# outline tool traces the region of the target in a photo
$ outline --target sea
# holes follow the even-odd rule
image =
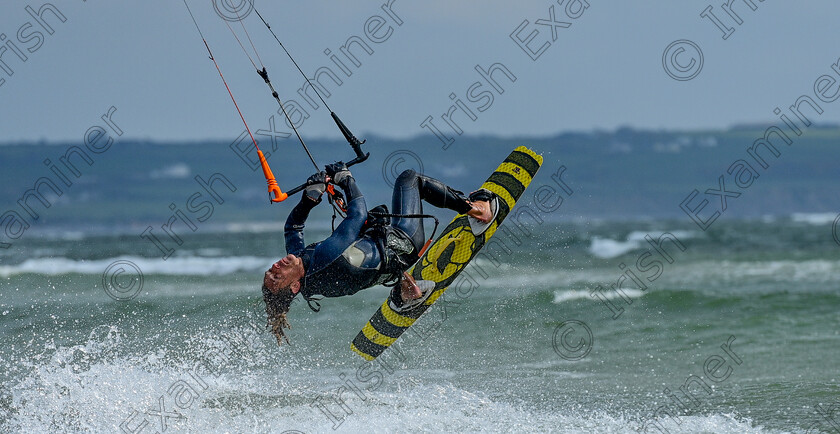
[[[183,234],[168,256],[132,231],[90,231],[81,226],[29,234],[0,255],[0,432],[165,433],[269,433],[516,432],[603,433],[663,432],[726,433],[838,432],[840,428],[840,235],[836,213],[819,213],[719,219],[705,231],[688,218],[507,219],[493,251],[471,263],[440,301],[378,359],[368,363],[350,350],[350,342],[387,297],[388,287],[369,288],[353,296],[321,300],[319,313],[297,300],[290,309],[290,343],[280,346],[267,330],[260,291],[263,271],[284,254],[281,221],[222,224]],[[308,226],[307,241],[329,236],[329,223]]]

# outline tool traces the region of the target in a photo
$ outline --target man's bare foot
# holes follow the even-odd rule
[[[493,216],[489,201],[476,201],[471,203],[472,208],[467,214],[475,218],[483,223],[489,223]]]
[[[420,288],[416,283],[412,276],[405,272],[403,272],[403,279],[401,282],[401,297],[404,302],[417,299],[423,296],[422,292]]]

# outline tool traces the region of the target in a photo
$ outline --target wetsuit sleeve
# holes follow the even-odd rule
[[[342,252],[359,238],[360,232],[367,218],[367,210],[365,201],[352,176],[347,176],[339,185],[343,190],[347,203],[347,216],[335,230],[331,236],[322,242],[320,248],[335,252],[339,254]]]
[[[303,194],[300,202],[292,210],[287,219],[284,227],[284,231],[286,250],[287,254],[293,254],[298,255],[305,247],[303,232],[305,226],[305,222],[308,217],[310,212],[318,203],[308,198]]]
[[[336,233],[343,232],[350,236],[355,240],[358,236],[367,218],[367,207],[363,196],[356,183],[354,178],[350,175],[343,179],[340,185],[343,191],[347,201],[347,215],[343,222],[336,229]]]

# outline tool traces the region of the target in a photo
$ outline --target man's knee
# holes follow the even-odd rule
[[[395,182],[395,186],[397,187],[414,186],[418,179],[419,178],[416,172],[412,169],[406,169],[398,176]]]
[[[401,173],[397,179],[398,183],[400,180],[405,181],[410,180],[417,177],[417,173],[412,169],[406,169]]]

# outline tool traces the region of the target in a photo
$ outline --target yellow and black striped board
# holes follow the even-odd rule
[[[372,360],[379,356],[403,334],[444,292],[493,235],[529,185],[543,162],[543,157],[521,145],[513,151],[490,177],[480,186],[496,193],[499,197],[499,210],[496,220],[481,235],[474,235],[471,230],[468,218],[464,213],[456,216],[429,248],[421,259],[412,269],[410,273],[416,280],[427,280],[435,282],[435,289],[425,302],[406,312],[398,313],[391,308],[387,299],[353,340],[351,349],[367,360]]]

